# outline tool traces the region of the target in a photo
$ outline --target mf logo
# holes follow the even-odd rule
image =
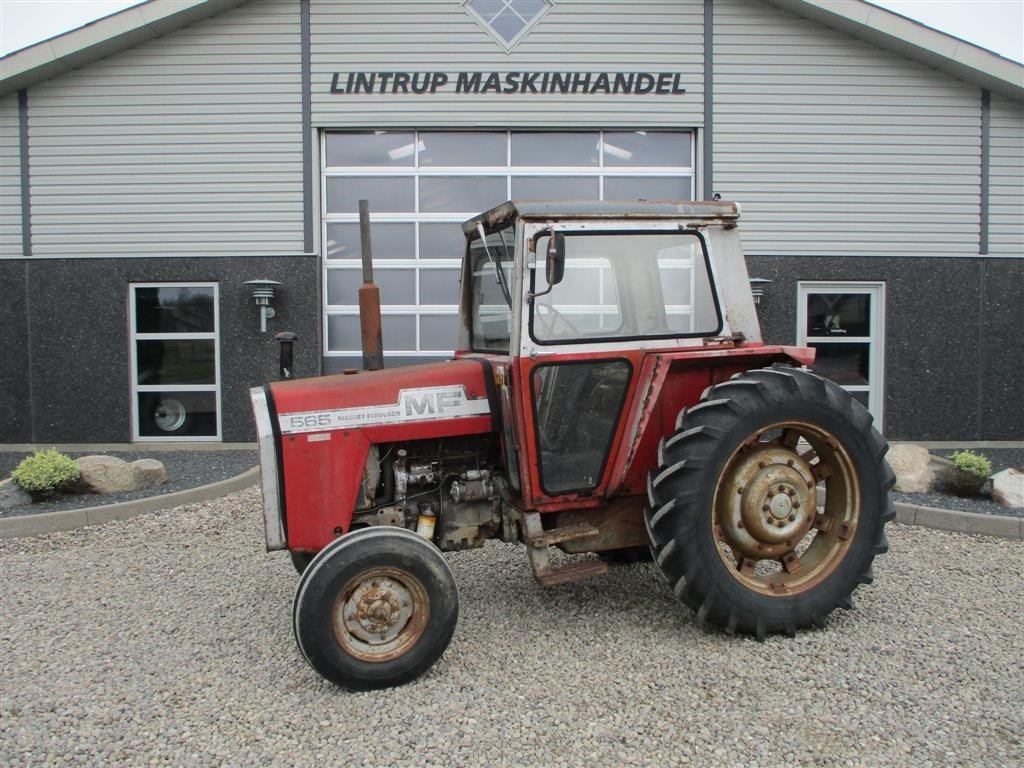
[[[448,410],[457,409],[463,402],[463,392],[459,390],[443,390],[421,391],[402,391],[401,396],[402,409],[405,416],[442,415]]]

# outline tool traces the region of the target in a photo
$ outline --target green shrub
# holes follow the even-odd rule
[[[983,485],[988,478],[992,471],[991,463],[986,457],[968,450],[954,452],[951,457],[953,465],[945,474],[944,481],[947,490],[958,496],[970,496],[979,494]]]
[[[992,471],[991,462],[984,456],[968,450],[955,451],[951,456],[952,461],[957,468],[966,473],[982,479],[983,480],[988,478]]]
[[[35,496],[46,496],[77,481],[81,471],[71,458],[53,449],[42,451],[22,460],[10,475],[23,489]]]

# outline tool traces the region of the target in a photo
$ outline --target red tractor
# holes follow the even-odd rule
[[[346,688],[361,689],[402,684],[422,674],[442,655],[454,632],[458,613],[457,585],[442,552],[479,547],[490,537],[524,544],[537,581],[546,587],[602,574],[610,561],[649,553],[679,599],[696,612],[699,623],[759,637],[822,625],[835,607],[849,608],[853,589],[872,580],[871,560],[887,549],[883,526],[893,517],[885,443],[867,411],[842,388],[807,371],[814,349],[763,344],[738,233],[739,207],[728,202],[602,203],[507,202],[467,222],[456,354],[446,362],[274,383],[251,391],[259,438],[267,550],[288,549],[301,574],[293,609],[294,633],[303,656],[320,675]],[[551,560],[551,546],[569,554]]]

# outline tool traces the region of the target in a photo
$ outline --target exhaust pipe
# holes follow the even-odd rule
[[[373,283],[373,270],[368,201],[364,199],[359,201],[359,212],[363,279],[363,283],[358,292],[359,300],[360,320],[363,366],[365,370],[378,370],[384,368],[383,359],[382,334],[379,288]]]

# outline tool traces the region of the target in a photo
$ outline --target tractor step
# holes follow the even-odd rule
[[[532,535],[528,533],[525,540],[527,545],[531,547],[545,547],[568,541],[590,537],[598,534],[599,530],[586,523],[580,523],[564,527],[551,529]]]
[[[610,569],[607,564],[599,560],[587,560],[587,561],[572,563],[567,565],[547,568],[534,574],[536,581],[544,587],[548,587],[581,580],[606,573]]]

